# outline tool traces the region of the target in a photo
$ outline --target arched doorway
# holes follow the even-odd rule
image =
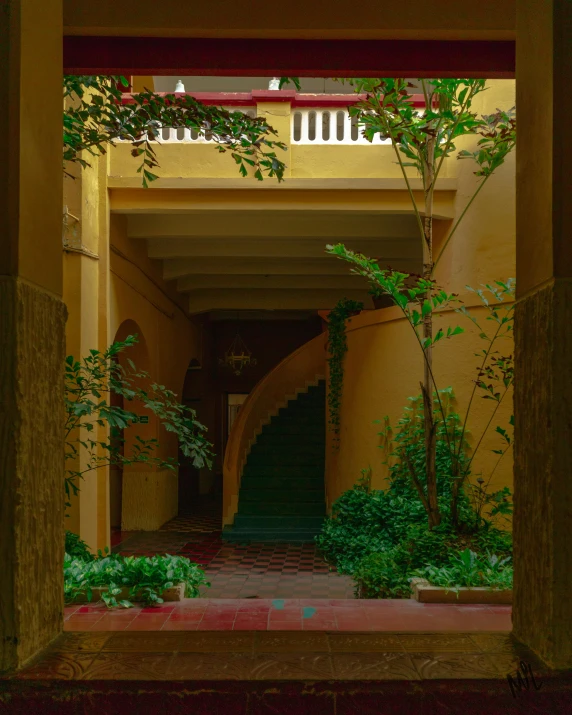
[[[139,370],[147,370],[149,363],[149,356],[146,341],[139,326],[134,320],[128,319],[120,325],[115,335],[114,342],[124,342],[128,336],[137,336],[136,343],[114,357],[115,361],[124,367],[128,366],[127,359],[131,360]],[[109,472],[109,513],[111,533],[121,531],[124,523],[123,514],[124,477],[123,468],[119,465],[111,465]],[[123,456],[125,449],[125,444],[122,430],[120,434],[110,437],[112,445],[119,447],[120,452]],[[115,393],[110,393],[110,403],[112,407],[124,408],[124,400],[122,396]]]

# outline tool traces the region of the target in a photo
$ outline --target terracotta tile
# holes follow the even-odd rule
[[[302,626],[301,621],[275,621],[268,623],[267,630],[302,630]]]
[[[144,619],[137,617],[137,618],[127,625],[126,624],[125,630],[132,631],[157,631],[161,629],[161,628],[167,620],[166,618],[158,619],[154,619],[148,618]]]
[[[140,632],[126,632],[112,635],[105,643],[102,649],[105,652],[109,651],[120,652],[151,652],[158,651],[167,652],[177,650],[180,646],[181,637],[175,634],[171,634]]]
[[[198,626],[198,622],[188,621],[173,621],[168,620],[161,628],[161,632],[166,631],[192,631],[197,630]]]

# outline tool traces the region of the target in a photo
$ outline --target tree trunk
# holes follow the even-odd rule
[[[433,350],[431,346],[425,350],[424,375],[422,390],[424,409],[424,425],[426,468],[427,498],[429,509],[429,528],[439,525],[441,521],[437,498],[436,459],[436,425],[434,417],[433,402],[432,357]],[[431,281],[433,266],[433,248],[432,244],[433,222],[433,185],[435,166],[435,138],[429,136],[427,142],[427,154],[424,167],[425,205],[423,254],[423,278]],[[423,319],[423,339],[432,339],[433,333],[432,310]],[[424,297],[431,302],[431,293],[429,289]]]

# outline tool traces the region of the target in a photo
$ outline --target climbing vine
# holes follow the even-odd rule
[[[328,360],[329,370],[329,391],[328,395],[329,421],[330,430],[334,433],[334,444],[339,443],[339,416],[343,384],[343,364],[344,356],[347,351],[347,342],[345,324],[346,319],[354,313],[363,309],[363,302],[342,298],[328,315],[328,351],[330,356]]]

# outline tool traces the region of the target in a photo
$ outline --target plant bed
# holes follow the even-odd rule
[[[92,596],[90,602],[86,592],[78,593],[71,602],[76,604],[93,603],[103,600],[103,594],[107,595],[110,592],[108,587],[94,588],[91,591]],[[185,597],[185,583],[179,583],[161,592],[160,597],[163,602],[167,602],[182,601]],[[146,600],[144,591],[140,591],[130,596],[130,587],[124,587],[114,596],[118,603],[122,600],[128,600],[136,602],[142,602]]]
[[[412,578],[411,583],[412,598],[423,603],[479,604],[487,605],[512,604],[512,589],[493,589],[485,587],[461,587],[452,590],[444,587],[431,585],[426,579],[418,578]]]
[[[64,559],[64,594],[66,603],[92,603],[102,600],[109,607],[131,607],[134,601],[150,605],[160,604],[166,601],[179,601],[186,597],[191,598],[199,596],[199,587],[211,585],[206,581],[204,572],[197,564],[182,556],[160,555],[150,557],[110,554],[107,549],[104,555],[100,551],[95,559],[91,554],[86,558],[73,557],[66,553]]]

